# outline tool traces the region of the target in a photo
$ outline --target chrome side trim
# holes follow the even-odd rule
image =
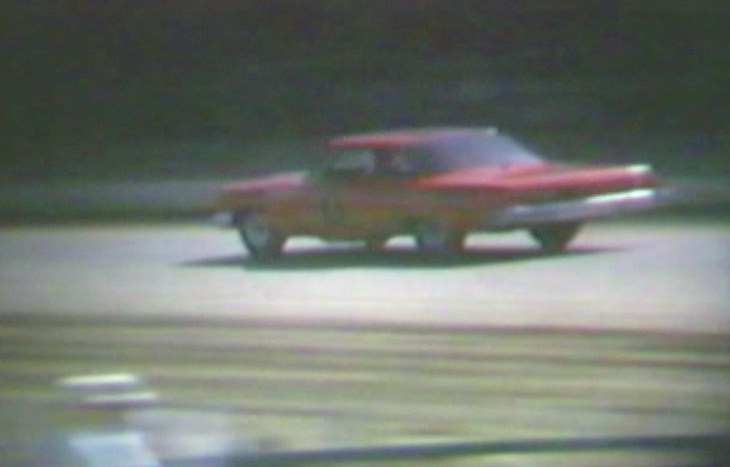
[[[587,220],[624,214],[656,207],[667,202],[671,197],[671,191],[664,189],[635,189],[627,191],[597,195],[577,200],[553,202],[527,205],[518,205],[504,210],[487,220],[487,227],[493,229],[510,229],[545,223]]]

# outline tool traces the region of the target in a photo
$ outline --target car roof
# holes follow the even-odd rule
[[[438,127],[434,128],[424,128],[393,130],[338,136],[329,140],[329,146],[336,149],[362,148],[391,149],[427,143],[447,138],[486,135],[492,136],[497,135],[496,129],[491,127],[483,128],[457,127]]]

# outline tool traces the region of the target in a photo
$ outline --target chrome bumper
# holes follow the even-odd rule
[[[577,200],[552,202],[528,205],[518,205],[504,210],[488,220],[487,227],[491,229],[509,229],[547,223],[581,221],[613,216],[639,211],[656,207],[667,203],[672,197],[671,191],[666,189],[636,189],[627,191],[597,195]]]

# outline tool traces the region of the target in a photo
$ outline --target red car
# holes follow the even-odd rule
[[[656,206],[662,193],[652,169],[646,165],[612,166],[583,166],[548,162],[511,138],[491,129],[457,128],[439,128],[391,131],[336,137],[328,141],[329,163],[321,171],[286,173],[241,181],[227,186],[217,202],[217,207],[239,231],[243,242],[252,257],[258,259],[269,258],[281,253],[287,238],[298,235],[318,236],[325,239],[364,240],[370,249],[381,248],[390,237],[406,234],[414,236],[419,250],[428,253],[445,253],[461,250],[467,233],[479,231],[499,231],[527,229],[545,251],[563,251],[585,221]]]

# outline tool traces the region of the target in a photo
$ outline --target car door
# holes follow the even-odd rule
[[[321,217],[326,229],[334,235],[343,237],[362,238],[371,234],[390,233],[398,227],[406,209],[413,198],[413,192],[409,188],[408,178],[402,173],[387,170],[382,164],[375,152],[370,150],[360,150],[340,159],[339,164],[327,172],[321,203]]]
[[[328,214],[332,223],[337,225],[347,235],[357,237],[367,236],[373,234],[393,231],[401,218],[408,198],[406,186],[403,180],[385,178],[377,174],[368,174],[362,177],[341,183],[335,185],[330,193],[331,198],[326,202]]]

